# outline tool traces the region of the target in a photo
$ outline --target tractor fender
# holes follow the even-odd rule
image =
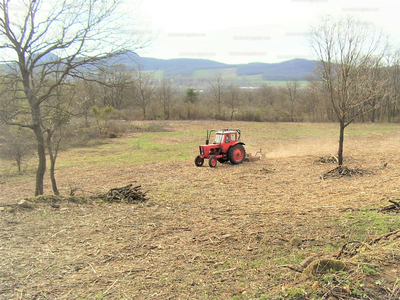
[[[233,145],[228,148],[228,152],[227,153],[229,152],[229,149],[239,144],[244,146],[246,144],[242,142],[237,142],[237,143]]]

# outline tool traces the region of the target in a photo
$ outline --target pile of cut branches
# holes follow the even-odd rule
[[[336,164],[338,163],[338,159],[335,155],[331,154],[330,156],[322,156],[318,158],[317,162],[324,164],[329,163],[336,163]]]
[[[110,189],[107,193],[98,195],[95,197],[104,201],[112,203],[116,202],[117,203],[125,202],[128,203],[133,203],[144,202],[148,200],[146,197],[146,192],[141,191],[141,185],[133,186],[133,184],[129,184],[129,185],[123,187]]]
[[[322,175],[322,178],[325,179],[329,177],[342,177],[346,176],[363,175],[364,173],[363,169],[355,168],[352,169],[345,166],[339,166],[327,172]]]

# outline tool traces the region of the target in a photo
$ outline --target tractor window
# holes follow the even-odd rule
[[[232,134],[231,135],[231,141],[236,141],[236,134],[234,133]]]
[[[223,135],[219,134],[217,134],[215,135],[214,144],[218,144],[222,143],[223,139]]]
[[[230,136],[231,135],[227,134],[225,139],[225,143],[230,143],[230,139],[231,141],[230,137]]]

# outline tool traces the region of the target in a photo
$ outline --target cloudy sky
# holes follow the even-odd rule
[[[166,59],[175,58],[204,58],[227,63],[241,63],[258,62],[273,63],[298,58],[313,59],[308,40],[308,33],[311,27],[317,25],[322,16],[331,15],[338,18],[352,16],[369,25],[381,30],[388,35],[391,42],[396,48],[400,48],[400,0],[275,0],[247,0],[243,1],[213,0],[141,0],[137,6],[138,17],[142,26],[142,32],[153,39],[151,45],[137,52],[142,56]]]

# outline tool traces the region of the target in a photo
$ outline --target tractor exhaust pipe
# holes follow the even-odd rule
[[[208,129],[207,132],[206,145],[210,144],[209,143],[209,140]]]

